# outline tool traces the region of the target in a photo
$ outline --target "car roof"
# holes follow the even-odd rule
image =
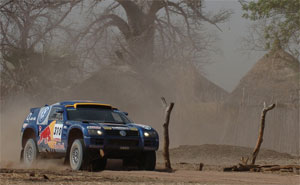
[[[97,101],[83,100],[69,100],[71,101],[66,101],[58,102],[52,105],[60,105],[65,106],[69,105],[67,106],[72,106],[76,104],[86,104],[84,103],[89,104],[100,104],[108,106],[109,106],[113,107],[112,106],[108,104],[103,104],[105,103]]]

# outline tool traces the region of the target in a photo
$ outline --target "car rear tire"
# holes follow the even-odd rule
[[[24,149],[22,149],[20,153],[20,162],[23,163],[24,162],[23,158],[24,160]]]
[[[84,139],[76,139],[72,144],[69,155],[70,162],[70,166],[72,170],[83,170],[85,167],[86,159],[85,161],[86,155],[85,146],[83,140]]]
[[[156,155],[155,151],[146,151],[148,152],[143,152],[140,159],[139,165],[139,169],[142,170],[153,171],[155,169],[156,163]]]
[[[33,165],[37,160],[38,152],[37,146],[34,140],[32,138],[27,140],[23,151],[22,150],[23,156],[23,161],[25,165],[29,167]]]

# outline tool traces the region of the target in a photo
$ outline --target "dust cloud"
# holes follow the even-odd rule
[[[162,126],[164,118],[164,107],[162,106],[160,98],[164,96],[168,102],[175,102],[175,107],[172,113],[170,127],[171,147],[175,147],[183,144],[193,144],[218,143],[220,133],[223,129],[218,122],[217,112],[219,111],[221,101],[228,93],[210,82],[203,76],[192,66],[179,67],[173,66],[170,68],[165,68],[157,71],[153,71],[151,76],[145,76],[131,70],[129,66],[127,71],[121,70],[121,67],[111,67],[103,68],[98,72],[74,86],[70,88],[66,88],[61,91],[57,91],[53,88],[44,89],[39,97],[33,97],[29,94],[16,95],[9,98],[2,104],[1,121],[1,161],[19,161],[21,148],[20,130],[23,122],[32,107],[39,107],[44,105],[66,100],[93,100],[111,104],[129,113],[129,117],[137,123],[150,125],[158,131],[161,139],[162,137]]]
[[[1,107],[1,162],[15,162],[19,161],[21,147],[20,134],[21,126],[31,107],[39,107],[44,105],[66,100],[92,100],[110,104],[118,108],[123,111],[129,112],[129,117],[137,123],[150,125],[156,129],[159,133],[161,144],[162,142],[162,126],[164,119],[164,107],[162,106],[160,98],[164,96],[168,102],[175,102],[175,107],[172,113],[169,131],[170,131],[170,144],[172,148],[182,145],[223,144],[232,144],[253,147],[256,141],[257,132],[261,107],[258,105],[251,113],[251,117],[248,111],[241,113],[240,104],[240,100],[237,98],[237,103],[238,107],[224,105],[235,101],[228,102],[230,97],[238,97],[231,93],[231,95],[205,78],[193,65],[182,64],[178,63],[173,65],[165,65],[155,68],[143,69],[143,72],[137,71],[128,66],[110,66],[104,67],[89,77],[71,86],[66,84],[65,88],[59,89],[51,87],[40,90],[39,96],[34,96],[25,93],[7,98]],[[266,131],[267,142],[264,142],[263,148],[274,149],[278,151],[298,153],[298,142],[289,136],[285,135],[281,137],[274,136],[274,129],[271,128]],[[284,113],[280,109],[278,112],[271,113],[273,126],[277,120],[286,120],[275,118]],[[287,132],[282,132],[285,128],[281,129],[275,128],[276,133],[281,134]],[[300,135],[295,132],[294,136],[296,137]],[[250,103],[247,110],[253,106]],[[288,126],[291,131],[293,126]],[[64,83],[61,79],[60,83]]]
[[[2,111],[1,110],[0,125],[0,129],[1,135],[0,133],[1,157],[1,162],[6,161],[18,162],[20,158],[21,146],[21,129],[23,122],[28,114],[31,107],[38,106],[29,100],[28,97],[19,96],[17,97],[13,97],[6,100],[7,103],[1,107]]]

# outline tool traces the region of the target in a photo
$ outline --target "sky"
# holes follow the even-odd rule
[[[255,52],[247,53],[240,49],[242,45],[241,40],[242,38],[247,36],[248,28],[252,22],[241,17],[243,13],[240,3],[236,0],[205,0],[204,11],[210,11],[214,13],[221,9],[231,9],[233,12],[229,21],[223,24],[217,25],[222,28],[222,32],[218,30],[215,26],[207,26],[218,34],[219,39],[215,46],[222,52],[216,54],[212,54],[210,57],[212,64],[205,65],[203,71],[201,68],[201,72],[203,72],[208,79],[224,89],[229,92],[233,91],[238,84],[240,80],[251,68],[266,52]],[[84,21],[80,16],[79,10],[74,12],[72,19],[74,22],[74,16],[78,17],[78,22]]]
[[[237,0],[206,0],[206,10],[214,12],[222,8],[226,9],[230,9],[234,12],[228,22],[220,25],[222,32],[218,31],[219,40],[216,44],[219,49],[221,50],[220,54],[216,54],[211,56],[212,64],[204,66],[204,70],[207,78],[216,84],[220,86],[229,92],[233,91],[238,84],[240,80],[266,52],[246,52],[240,49],[242,45],[241,40],[242,38],[247,36],[248,28],[252,22],[241,17],[243,13],[241,9],[241,6]]]

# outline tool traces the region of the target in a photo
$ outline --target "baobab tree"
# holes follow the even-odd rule
[[[114,50],[115,55],[120,61],[125,62],[142,75],[149,66],[157,61],[155,57],[155,50],[162,50],[162,53],[177,44],[177,49],[184,45],[183,43],[189,43],[190,47],[187,49],[189,53],[194,53],[196,57],[198,53],[202,53],[208,45],[199,38],[202,34],[203,23],[206,22],[213,25],[219,30],[218,24],[227,21],[232,11],[222,10],[213,15],[204,11],[204,1],[200,0],[151,0],[147,1],[135,0],[94,1],[72,0],[66,0],[62,1],[54,0],[44,0],[32,1],[23,0],[13,1],[5,0],[0,2],[0,36],[2,79],[6,79],[13,80],[14,84],[21,88],[29,89],[34,80],[30,79],[30,75],[38,71],[32,69],[33,60],[29,60],[29,56],[43,57],[40,52],[42,47],[47,44],[51,45],[53,40],[58,38],[56,34],[54,34],[57,29],[64,30],[66,34],[71,40],[69,44],[70,48],[74,47],[74,51],[86,52],[86,58],[93,51],[94,55],[103,54],[96,45],[103,39],[103,32],[115,33],[118,43],[118,48]],[[79,12],[78,9],[82,9],[81,17],[87,16],[85,21],[72,27],[67,26],[66,19],[72,12]],[[94,60],[101,61],[104,57],[98,55]],[[7,85],[12,83],[1,83]],[[187,52],[185,48],[183,52]]]
[[[159,38],[161,44],[167,47],[171,47],[171,43],[175,40],[182,43],[187,40],[191,43],[193,49],[199,52],[203,52],[203,46],[196,37],[201,34],[200,32],[204,22],[205,22],[215,25],[218,30],[220,28],[216,25],[225,21],[229,18],[231,11],[227,10],[221,10],[213,16],[204,12],[203,0],[179,0],[175,1],[161,0],[140,1],[136,0],[115,0],[109,4],[104,1],[94,1],[90,4],[89,13],[91,21],[82,32],[77,35],[76,39],[88,36],[92,37],[90,44],[92,45],[99,40],[98,36],[102,37],[101,31],[109,29],[120,34],[123,38],[120,45],[121,49],[116,52],[117,56],[121,58],[125,56],[129,56],[127,63],[139,69],[143,69],[145,65],[147,66],[155,61],[154,53],[156,45],[158,44],[155,39]],[[99,5],[103,11],[99,12],[100,10]]]

